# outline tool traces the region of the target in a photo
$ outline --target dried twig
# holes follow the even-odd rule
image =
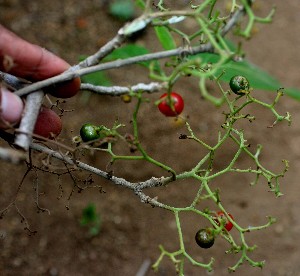
[[[34,130],[35,125],[42,103],[44,95],[44,91],[37,91],[37,92],[30,94],[26,97],[26,102],[23,114],[17,134],[15,140],[15,145],[23,150],[27,151],[32,140],[32,134]],[[16,77],[10,74],[6,73],[0,71],[0,80],[12,90],[21,89],[31,83],[24,80]]]
[[[136,274],[136,276],[143,276],[147,275],[147,271],[148,272],[151,265],[151,260],[149,259],[145,259],[147,260],[144,260],[141,266]]]
[[[7,161],[14,164],[20,164],[21,162],[26,160],[26,156],[25,153],[22,152],[14,149],[8,148],[4,148],[0,147],[0,159]]]
[[[17,77],[8,73],[7,73],[0,71],[0,81],[7,86],[10,90],[14,91],[23,88],[25,84],[26,85],[30,84],[31,82],[25,80]]]
[[[149,197],[142,192],[143,189],[154,187],[163,186],[173,181],[173,177],[162,177],[158,178],[152,177],[146,181],[135,183],[130,182],[122,178],[117,177],[110,174],[110,173],[106,172],[94,167],[82,162],[69,157],[57,151],[55,151],[44,146],[35,143],[31,143],[30,148],[39,152],[44,152],[50,156],[63,161],[66,163],[77,167],[90,172],[108,180],[116,185],[122,186],[134,191],[140,198],[142,202],[150,204],[153,206],[160,207],[167,209],[167,206],[159,202],[154,198]]]

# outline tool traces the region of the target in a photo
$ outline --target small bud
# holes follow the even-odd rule
[[[131,98],[132,98],[130,95],[126,94],[124,96],[123,94],[121,98],[124,103],[130,103],[131,102]]]

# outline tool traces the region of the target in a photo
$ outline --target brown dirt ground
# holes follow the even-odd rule
[[[18,196],[18,205],[33,229],[39,231],[31,237],[24,231],[19,216],[12,208],[0,223],[0,275],[134,275],[145,260],[155,261],[159,254],[158,243],[171,250],[176,250],[178,245],[173,216],[168,212],[141,204],[136,196],[128,190],[114,186],[94,176],[95,183],[102,186],[106,193],[100,193],[93,189],[74,194],[69,203],[67,199],[73,183],[68,176],[61,177],[60,183],[57,176],[38,172],[40,197],[40,206],[51,210],[51,216],[46,212],[37,212],[34,201],[35,193],[33,189],[34,173],[29,174]],[[273,194],[268,193],[265,182],[249,188],[250,178],[244,175],[229,175],[216,182],[215,187],[221,187],[223,203],[241,225],[263,224],[267,215],[275,216],[279,221],[267,230],[247,235],[249,244],[257,244],[258,248],[252,255],[254,259],[267,261],[264,269],[251,268],[245,263],[239,270],[237,275],[299,275],[300,242],[299,237],[300,227],[298,189],[300,154],[300,127],[297,120],[300,115],[299,103],[285,96],[277,107],[280,112],[289,111],[293,116],[293,123],[291,127],[281,124],[272,129],[266,127],[273,121],[272,115],[259,108],[248,109],[258,117],[246,132],[249,142],[254,146],[258,143],[265,145],[261,162],[278,172],[282,167],[280,160],[289,159],[291,168],[282,182],[283,197],[276,199]],[[76,63],[79,55],[92,53],[113,36],[122,24],[107,15],[104,1],[86,0],[40,1],[0,0],[0,21],[25,39],[43,46],[64,58],[72,64]],[[273,3],[278,7],[273,25],[259,26],[258,32],[253,39],[245,44],[249,59],[280,79],[284,86],[300,87],[299,72],[300,57],[298,49],[300,20],[297,1],[290,0],[284,1],[276,0],[271,3],[258,2],[258,12],[264,15]],[[142,118],[141,134],[145,147],[156,158],[173,166],[180,172],[197,162],[199,147],[190,142],[178,144],[178,135],[186,129],[180,126],[175,126],[153,111],[153,105],[147,104],[141,111]],[[59,139],[68,144],[73,133],[77,133],[83,122],[90,121],[100,124],[112,124],[117,117],[122,122],[129,122],[133,104],[124,105],[118,98],[92,96],[88,97],[77,96],[67,101],[66,108],[77,111],[64,114],[64,132]],[[184,96],[191,125],[200,136],[208,141],[213,141],[220,123],[220,111],[200,99],[196,82],[185,80],[175,86]],[[194,217],[190,215],[183,218],[184,231],[189,252],[199,260],[207,261],[212,255],[216,260],[213,275],[227,275],[227,268],[237,260],[237,256],[224,254],[228,245],[219,238],[214,247],[207,251],[199,249],[193,242],[194,234],[202,224]],[[9,204],[27,167],[7,165],[1,160],[0,210]],[[151,192],[151,195],[158,195],[161,201],[184,207],[191,199],[196,190],[195,183],[187,181]],[[114,174],[133,180],[142,180],[161,173],[148,164],[133,163],[120,163],[114,167]],[[90,202],[94,202],[102,220],[101,234],[93,238],[87,237],[86,230],[79,225],[82,209]],[[109,76],[115,84],[126,85],[147,80],[143,70],[133,67],[109,72]],[[88,157],[88,162],[104,170],[108,159],[96,154]],[[157,275],[175,275],[175,269],[169,261],[165,259]],[[215,164],[220,168],[230,160],[232,148],[226,147]],[[207,275],[203,270],[187,265],[185,275]],[[147,34],[139,43],[146,43],[149,48],[157,50]],[[275,94],[265,92],[258,96],[270,102]],[[58,200],[60,191],[58,182],[63,186],[63,196]],[[239,165],[247,164],[242,157]],[[151,270],[146,275],[155,275]],[[69,204],[69,211],[64,207]]]

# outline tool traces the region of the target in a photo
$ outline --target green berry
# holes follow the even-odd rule
[[[101,128],[92,124],[88,123],[87,123],[83,125],[80,130],[80,135],[83,142],[87,142],[95,140],[99,138],[100,138],[100,134]]]
[[[205,248],[206,249],[212,247],[214,243],[214,237],[213,230],[209,228],[203,228],[205,229],[201,229],[196,233],[195,238],[196,242],[201,248]]]
[[[250,87],[249,82],[246,77],[242,76],[233,76],[230,81],[229,84],[230,87],[233,92],[238,95],[243,95],[249,91]]]

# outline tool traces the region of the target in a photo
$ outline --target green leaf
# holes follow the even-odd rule
[[[101,220],[100,216],[96,211],[96,207],[94,203],[89,203],[82,211],[82,216],[80,221],[80,225],[83,227],[88,227],[90,236],[95,236],[99,234],[101,226]]]
[[[116,0],[109,4],[109,10],[110,14],[118,19],[123,21],[127,21],[133,19],[135,14],[134,3],[130,0]]]
[[[145,9],[146,6],[144,1],[142,0],[136,0],[135,2],[137,6],[143,9]]]
[[[285,88],[284,91],[285,94],[299,101],[300,101],[300,90],[296,88]]]
[[[168,28],[164,26],[157,26],[154,28],[157,36],[162,46],[165,50],[169,50],[174,49],[176,48],[176,44]]]
[[[234,42],[228,39],[224,38],[224,41],[227,46],[232,52],[236,52],[237,51],[237,47]]]
[[[92,236],[97,236],[98,235],[100,231],[100,227],[97,225],[98,226],[91,227],[89,230],[89,234]]]
[[[125,59],[136,56],[141,56],[149,53],[148,49],[142,46],[134,44],[128,44],[124,46],[116,49],[111,53],[104,58],[103,61],[106,62],[112,61],[120,59]],[[137,64],[147,67],[148,68],[149,68],[151,63],[154,63],[154,70],[157,72],[161,72],[161,69],[159,64],[158,61],[154,60],[155,61],[144,61]],[[87,56],[80,56],[79,60],[82,61]]]
[[[87,205],[87,207],[82,210],[82,215],[81,222],[80,220],[81,225],[86,225],[92,222],[93,222],[97,221],[98,217],[97,213],[96,212],[96,208],[95,204],[91,203]]]
[[[233,75],[243,75],[249,80],[251,88],[258,89],[269,91],[277,92],[278,89],[282,87],[281,83],[275,78],[268,73],[252,63],[246,60],[236,62],[231,60],[221,66],[214,76],[218,77],[224,70],[225,72],[220,79],[226,82],[229,82]],[[220,59],[218,55],[210,53],[204,53],[194,56],[197,57],[201,57],[202,62],[207,63],[217,63]],[[284,90],[285,94],[295,99],[300,100],[300,90],[295,88],[286,88]]]
[[[85,75],[81,77],[81,81],[84,83],[89,83],[95,85],[107,86],[111,86],[112,83],[103,71],[98,71],[100,72],[96,72]]]
[[[112,53],[105,57],[104,61],[111,61],[119,59],[125,59],[131,57],[147,54],[149,53],[149,50],[146,48],[145,47],[133,44],[126,44],[128,45],[115,49]]]
[[[98,72],[96,72],[81,76],[81,82],[85,83],[89,83],[95,85],[107,86],[111,86],[112,84],[110,80],[105,73],[106,72],[100,71]],[[79,57],[79,61],[82,61],[88,57],[86,55],[82,55],[80,56]]]
[[[221,73],[222,70],[225,70],[225,74],[220,78],[225,81],[229,81],[233,75],[242,75],[246,77],[249,81],[251,87],[258,89],[273,91],[277,91],[281,86],[278,80],[277,80],[272,76],[268,73],[264,71],[257,66],[247,61],[233,62],[235,61],[230,61],[223,65],[218,73]]]
[[[244,61],[238,62],[231,61],[226,64],[222,66],[219,73],[221,73],[221,70],[224,69],[226,73],[220,78],[228,83],[232,76],[237,75],[241,75],[246,76],[250,83],[250,86],[255,89],[259,89],[269,91],[277,92],[278,89],[282,87],[281,83],[275,78],[271,75],[257,66],[253,64],[248,61]],[[295,88],[288,88],[284,89],[284,93],[289,96],[295,99],[300,100],[300,90]]]
[[[111,61],[119,59],[124,59],[136,56],[144,55],[149,53],[149,50],[146,48],[145,47],[134,44],[128,44],[128,45],[121,47],[115,50],[110,54],[106,57],[105,57],[104,61]],[[141,65],[142,65],[148,68],[149,68],[151,61],[144,61],[144,62],[137,63]],[[157,61],[153,61],[151,62],[155,62],[155,68],[158,72],[160,69],[160,67],[158,62]]]

